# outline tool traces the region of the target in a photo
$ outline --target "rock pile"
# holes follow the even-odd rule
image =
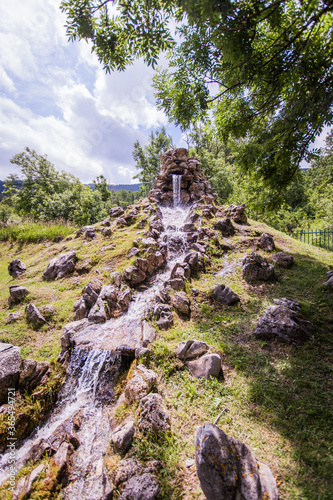
[[[161,157],[162,164],[160,173],[153,185],[152,189],[149,194],[149,200],[165,205],[172,205],[173,201],[173,182],[172,175],[182,175],[180,197],[182,203],[192,203],[205,197],[206,201],[213,201],[215,196],[209,183],[206,179],[201,168],[199,159],[195,157],[189,157],[186,149],[180,148],[168,151]]]

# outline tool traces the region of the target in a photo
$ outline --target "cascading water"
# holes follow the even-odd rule
[[[173,185],[173,206],[175,207],[180,206],[181,202],[181,181],[182,175],[178,175],[174,174],[172,175]]]
[[[102,481],[96,471],[101,469],[101,465],[109,443],[108,436],[110,429],[107,408],[99,399],[99,387],[104,385],[105,373],[110,373],[110,368],[115,368],[112,381],[120,364],[119,355],[107,349],[108,338],[119,339],[119,345],[126,344],[127,337],[139,326],[156,294],[164,287],[165,281],[169,279],[171,270],[177,262],[181,261],[187,248],[187,235],[182,231],[190,208],[181,207],[180,195],[181,175],[173,175],[173,207],[160,207],[164,229],[160,236],[160,241],[166,242],[168,247],[168,257],[165,269],[150,280],[154,284],[144,291],[135,294],[126,314],[116,319],[112,319],[101,325],[93,325],[89,328],[95,332],[93,346],[89,346],[84,350],[76,348],[72,353],[66,381],[59,397],[59,402],[45,425],[36,431],[32,437],[26,440],[17,453],[16,468],[21,468],[29,458],[30,451],[41,439],[48,440],[60,425],[72,418],[80,411],[84,413],[83,422],[78,434],[80,445],[73,455],[71,473],[68,486],[63,490],[63,498],[69,500],[99,498]],[[2,457],[0,477],[0,484],[9,477],[9,467],[5,467],[9,459],[7,454]],[[112,382],[109,393],[104,391],[102,396],[112,402]]]

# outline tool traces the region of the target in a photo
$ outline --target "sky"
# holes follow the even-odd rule
[[[59,169],[73,174],[85,183],[91,182],[99,175],[104,175],[110,184],[126,184],[139,182],[132,177],[137,173],[132,156],[134,143],[138,140],[141,145],[145,145],[152,130],[165,125],[176,146],[186,147],[179,130],[168,124],[165,114],[157,109],[151,84],[153,71],[139,61],[122,73],[106,74],[86,42],[68,42],[64,26],[67,18],[59,9],[60,0],[3,0],[0,5],[0,180],[4,180],[10,172],[19,174],[18,168],[9,161],[14,155],[23,151],[26,146],[36,150],[38,154],[45,155]],[[316,148],[323,145],[327,129],[315,143]]]
[[[14,155],[23,151],[26,146],[36,150],[38,154],[45,155],[59,169],[74,174],[83,182],[91,182],[97,175],[104,175],[110,184],[128,184],[138,182],[133,176],[137,173],[132,156],[134,142],[138,140],[141,145],[145,145],[152,130],[165,125],[176,146],[185,147],[180,131],[168,125],[166,115],[157,109],[151,85],[153,71],[139,61],[122,73],[106,74],[86,42],[68,42],[64,26],[67,18],[59,9],[60,0],[13,0],[0,2],[0,180],[4,180],[10,172],[19,174],[18,167],[8,162]]]

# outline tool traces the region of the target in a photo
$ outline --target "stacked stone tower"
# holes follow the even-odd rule
[[[201,199],[211,203],[215,198],[212,188],[206,179],[204,174],[200,165],[200,160],[196,157],[188,157],[188,150],[179,147],[178,149],[170,150],[161,156],[162,165],[160,173],[155,181],[149,194],[149,199],[163,205],[172,205],[173,197],[173,180],[172,175],[182,175],[181,184],[181,202],[185,204],[192,203]]]

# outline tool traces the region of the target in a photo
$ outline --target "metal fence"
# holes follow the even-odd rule
[[[310,230],[306,231],[302,230],[290,232],[287,234],[303,242],[318,246],[327,250],[333,251],[333,229],[326,229],[322,230]]]

